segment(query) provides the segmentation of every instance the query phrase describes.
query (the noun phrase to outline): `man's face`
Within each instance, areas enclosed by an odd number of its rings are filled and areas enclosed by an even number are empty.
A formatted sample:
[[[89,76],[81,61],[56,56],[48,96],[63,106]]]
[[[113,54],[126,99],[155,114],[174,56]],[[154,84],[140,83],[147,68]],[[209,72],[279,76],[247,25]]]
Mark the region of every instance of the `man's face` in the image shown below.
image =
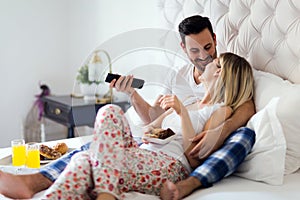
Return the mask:
[[[203,31],[197,34],[193,34],[185,36],[185,44],[181,44],[183,49],[191,61],[195,66],[201,74],[205,69],[205,66],[216,58],[216,40],[215,35],[213,38],[212,36],[208,29],[204,29]]]

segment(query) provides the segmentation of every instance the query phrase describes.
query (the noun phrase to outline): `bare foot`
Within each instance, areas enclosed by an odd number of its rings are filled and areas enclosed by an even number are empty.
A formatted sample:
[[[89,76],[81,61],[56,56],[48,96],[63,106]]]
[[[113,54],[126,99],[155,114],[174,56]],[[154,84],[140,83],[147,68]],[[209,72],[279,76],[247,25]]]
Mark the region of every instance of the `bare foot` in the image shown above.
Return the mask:
[[[167,180],[163,185],[160,194],[161,199],[166,200],[178,200],[183,198],[191,194],[191,193],[202,185],[200,181],[196,178],[191,176],[186,179],[178,182],[175,184]]]
[[[24,175],[15,175],[8,173],[0,171],[0,194],[1,194],[10,198],[17,199],[27,199],[31,198],[35,195],[34,194],[47,188],[52,184],[52,182],[41,174],[40,173]],[[15,189],[18,188],[18,190]]]
[[[95,200],[116,200],[116,199],[112,194],[106,193],[100,193],[97,197],[97,199]]]
[[[168,180],[163,184],[163,186],[160,192],[160,196],[162,200],[178,200],[179,198],[179,191],[176,185]]]

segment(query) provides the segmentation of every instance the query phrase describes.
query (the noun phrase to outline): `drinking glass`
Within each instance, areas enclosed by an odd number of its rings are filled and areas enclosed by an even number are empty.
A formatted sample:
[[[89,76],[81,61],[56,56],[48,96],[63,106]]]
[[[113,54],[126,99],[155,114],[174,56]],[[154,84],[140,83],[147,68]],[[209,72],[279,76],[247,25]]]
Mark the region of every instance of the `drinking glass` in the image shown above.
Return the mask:
[[[39,144],[37,143],[29,143],[26,145],[27,149],[26,154],[27,152],[26,162],[26,166],[29,168],[40,168],[40,159]]]
[[[24,139],[16,139],[11,141],[12,151],[12,165],[15,166],[24,166],[26,161],[26,148]]]

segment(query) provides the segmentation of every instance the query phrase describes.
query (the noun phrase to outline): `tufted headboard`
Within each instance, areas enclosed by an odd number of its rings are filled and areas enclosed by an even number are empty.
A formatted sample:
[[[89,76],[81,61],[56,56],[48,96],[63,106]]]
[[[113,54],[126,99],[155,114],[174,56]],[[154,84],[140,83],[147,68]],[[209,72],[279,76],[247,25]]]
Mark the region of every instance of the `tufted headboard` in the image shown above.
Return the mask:
[[[280,132],[284,134],[286,149],[284,167],[286,174],[292,173],[296,171],[300,168],[300,138],[299,131],[300,127],[298,120],[300,117],[300,48],[300,0],[175,0],[160,0],[162,14],[165,19],[165,25],[171,30],[177,30],[177,26],[183,19],[192,15],[198,14],[209,17],[212,23],[217,39],[217,48],[218,54],[225,52],[233,52],[246,58],[256,70],[254,71],[255,79],[255,93],[254,100],[257,112],[249,121],[261,126],[251,127],[257,134],[255,151],[258,147],[263,136],[264,130],[268,130],[267,133],[275,135]],[[276,113],[277,125],[270,129],[265,129],[265,124],[271,124],[270,112],[268,110],[268,120],[264,121],[259,118],[269,108]],[[278,97],[280,99],[278,104],[270,107],[272,101]],[[278,145],[273,137],[270,143],[274,142]],[[280,139],[279,142],[284,142],[284,139]],[[247,169],[254,169],[253,166]],[[267,156],[271,158],[275,156]]]
[[[160,0],[160,4],[166,24],[171,29],[177,30],[177,26],[182,19],[191,15],[198,14],[209,17],[213,25],[217,38],[217,49],[219,53],[230,51],[245,57],[252,65],[256,69],[269,72],[293,83],[300,83],[300,1],[296,0],[175,0]]]

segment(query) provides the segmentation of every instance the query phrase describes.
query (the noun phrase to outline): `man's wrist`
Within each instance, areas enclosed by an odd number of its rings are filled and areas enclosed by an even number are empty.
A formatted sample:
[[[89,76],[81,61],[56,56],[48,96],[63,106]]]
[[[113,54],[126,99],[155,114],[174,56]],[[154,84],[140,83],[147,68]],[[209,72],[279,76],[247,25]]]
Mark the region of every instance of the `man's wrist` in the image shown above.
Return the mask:
[[[134,96],[136,92],[137,93],[135,89],[131,89],[133,90],[129,91],[128,96],[129,94],[129,96],[131,100]]]

